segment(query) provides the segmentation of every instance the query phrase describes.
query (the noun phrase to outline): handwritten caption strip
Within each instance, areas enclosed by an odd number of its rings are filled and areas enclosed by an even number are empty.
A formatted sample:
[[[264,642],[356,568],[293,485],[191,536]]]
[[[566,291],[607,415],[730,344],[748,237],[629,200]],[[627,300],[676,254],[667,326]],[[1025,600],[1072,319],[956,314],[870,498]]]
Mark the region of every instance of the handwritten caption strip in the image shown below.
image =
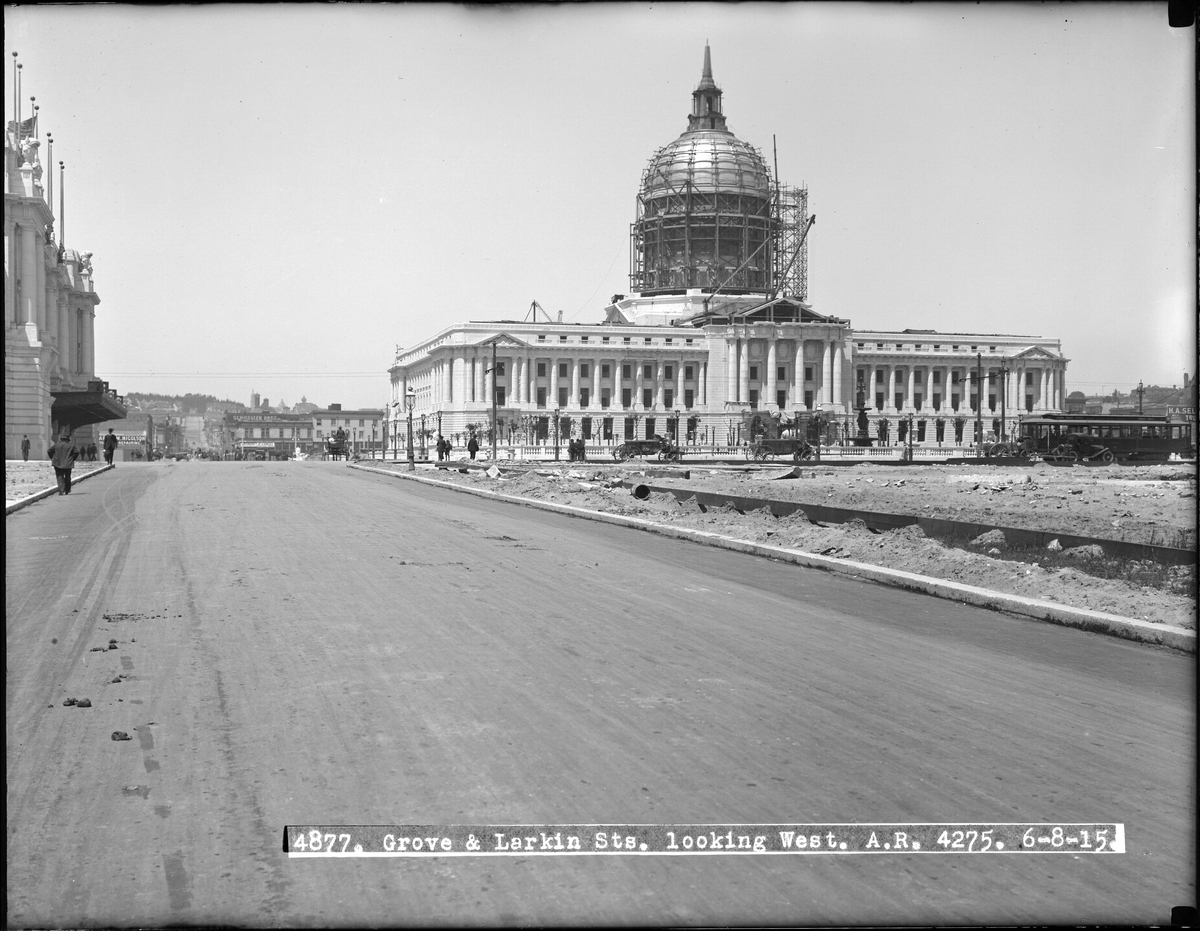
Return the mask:
[[[1126,852],[1123,823],[855,823],[849,824],[615,824],[527,825],[289,825],[284,828],[283,851],[290,857],[373,857],[648,855],[768,855],[1054,853],[1093,854]]]

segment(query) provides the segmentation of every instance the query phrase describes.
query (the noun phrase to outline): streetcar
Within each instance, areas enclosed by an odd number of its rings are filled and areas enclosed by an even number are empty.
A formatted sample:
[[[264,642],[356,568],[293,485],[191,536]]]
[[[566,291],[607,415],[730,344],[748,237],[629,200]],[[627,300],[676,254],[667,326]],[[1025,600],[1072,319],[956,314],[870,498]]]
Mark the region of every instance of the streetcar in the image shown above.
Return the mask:
[[[1172,455],[1192,459],[1197,455],[1192,422],[1174,420],[1170,418],[1133,415],[1089,415],[1049,413],[1022,418],[1019,424],[1020,440],[1024,447],[1045,460],[1090,460],[1109,462],[1167,461]]]

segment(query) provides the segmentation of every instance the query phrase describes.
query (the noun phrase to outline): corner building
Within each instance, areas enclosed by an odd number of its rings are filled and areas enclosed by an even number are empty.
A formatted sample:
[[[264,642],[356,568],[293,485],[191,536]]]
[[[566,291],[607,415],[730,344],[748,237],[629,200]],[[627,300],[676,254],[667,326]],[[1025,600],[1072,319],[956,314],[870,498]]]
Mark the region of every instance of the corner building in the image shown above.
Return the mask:
[[[760,410],[791,416],[818,411],[848,427],[860,397],[877,436],[879,421],[911,414],[923,421],[915,432],[926,445],[969,445],[974,441],[976,406],[983,403],[984,433],[999,432],[1000,369],[1010,372],[1004,383],[1005,411],[1010,421],[1021,411],[1061,410],[1066,360],[1057,341],[1038,337],[947,334],[911,330],[855,333],[848,319],[817,313],[808,302],[806,236],[816,219],[807,215],[807,191],[775,182],[760,152],[729,130],[706,46],[701,81],[693,92],[687,130],[653,154],[641,178],[630,236],[630,294],[614,296],[599,324],[568,324],[545,317],[457,324],[396,355],[391,371],[391,428],[403,433],[407,390],[414,389],[414,415],[438,416],[445,435],[461,434],[472,424],[487,426],[495,400],[502,444],[553,439],[552,414],[568,417],[572,434],[600,443],[684,432],[695,441],[719,445],[737,442],[744,412]],[[979,391],[979,355],[983,355],[984,383]],[[946,419],[970,420],[948,430]],[[925,418],[944,422],[926,429]],[[491,368],[495,358],[495,399]]]

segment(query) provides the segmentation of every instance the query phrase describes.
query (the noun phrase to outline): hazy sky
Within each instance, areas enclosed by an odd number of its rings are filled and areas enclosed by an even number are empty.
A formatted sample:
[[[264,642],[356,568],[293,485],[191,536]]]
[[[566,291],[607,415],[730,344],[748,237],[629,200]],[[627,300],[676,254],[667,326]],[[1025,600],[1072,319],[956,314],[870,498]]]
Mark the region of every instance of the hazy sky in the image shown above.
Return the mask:
[[[1068,358],[1068,391],[1176,383],[1197,369],[1193,29],[1170,29],[1164,3],[1081,5],[812,5],[560,5],[503,9],[444,5],[35,6],[5,7],[5,111],[12,115],[12,50],[23,64],[23,98],[35,95],[66,171],[66,244],[95,254],[98,372],[121,391],[208,392],[248,402],[251,390],[278,400],[384,406],[395,344],[409,346],[463,319],[522,319],[533,300],[575,322],[599,322],[610,295],[628,291],[629,234],[641,172],[654,151],[683,132],[707,39],[731,130],[770,158],[774,135],[781,180],[808,186],[817,223],[809,238],[809,297],[815,308],[864,328],[928,328],[1059,337]]]

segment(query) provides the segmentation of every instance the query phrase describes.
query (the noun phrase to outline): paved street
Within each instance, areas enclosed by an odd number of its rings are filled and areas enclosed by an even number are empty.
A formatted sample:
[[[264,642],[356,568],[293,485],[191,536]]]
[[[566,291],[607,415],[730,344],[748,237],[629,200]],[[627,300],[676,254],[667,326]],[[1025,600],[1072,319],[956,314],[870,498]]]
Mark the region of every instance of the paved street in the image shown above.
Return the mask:
[[[127,464],[6,518],[8,919],[10,925],[237,923],[255,925],[574,923],[1165,923],[1173,905],[1194,904],[1195,659],[631,530],[538,512],[320,462]],[[507,823],[884,822],[1124,821],[1129,852],[1118,855],[514,858],[289,860],[279,849],[285,823]],[[92,708],[63,707],[65,697],[90,697]]]

